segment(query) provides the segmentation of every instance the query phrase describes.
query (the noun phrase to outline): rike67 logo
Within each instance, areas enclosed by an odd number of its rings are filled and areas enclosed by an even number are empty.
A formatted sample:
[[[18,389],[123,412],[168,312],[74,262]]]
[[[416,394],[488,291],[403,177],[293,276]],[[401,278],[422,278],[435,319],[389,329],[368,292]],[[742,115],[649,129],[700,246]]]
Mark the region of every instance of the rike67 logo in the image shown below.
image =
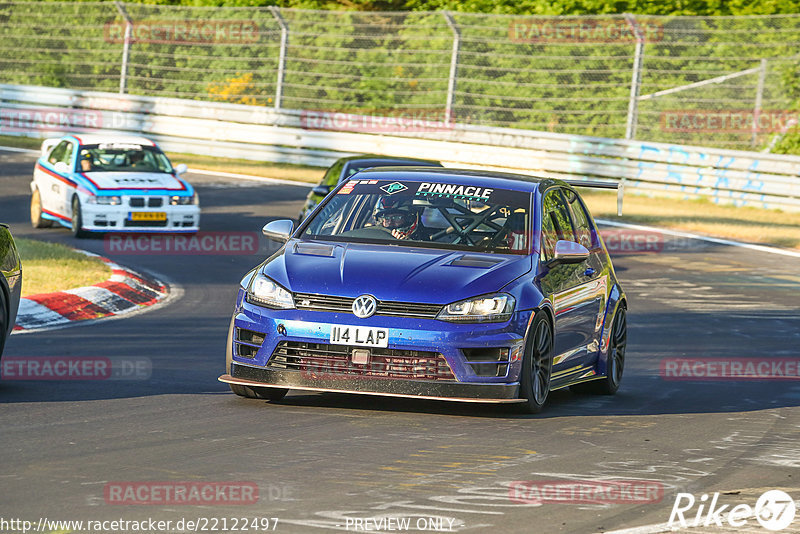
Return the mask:
[[[669,518],[667,526],[673,528],[724,527],[726,522],[730,527],[744,527],[754,518],[765,529],[772,531],[780,531],[790,527],[795,517],[796,511],[796,504],[790,495],[780,490],[768,490],[757,499],[754,506],[745,503],[733,504],[720,504],[720,493],[716,492],[711,496],[704,494],[698,499],[693,495],[688,493],[678,493]]]

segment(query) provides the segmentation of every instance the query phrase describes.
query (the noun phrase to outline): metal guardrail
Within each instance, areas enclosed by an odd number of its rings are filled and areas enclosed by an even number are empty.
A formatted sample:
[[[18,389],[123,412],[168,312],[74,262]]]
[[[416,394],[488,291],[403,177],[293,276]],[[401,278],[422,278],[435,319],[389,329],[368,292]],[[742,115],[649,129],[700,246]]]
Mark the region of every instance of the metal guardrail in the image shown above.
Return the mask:
[[[443,122],[430,125],[404,124],[391,117],[356,116],[343,114],[321,116],[314,112],[235,104],[18,85],[0,85],[0,134],[45,137],[67,132],[105,131],[144,135],[157,141],[166,151],[258,160],[326,166],[342,155],[364,153],[419,157],[439,160],[450,166],[523,172],[574,180],[625,180],[626,189],[650,194],[708,198],[721,203],[800,211],[800,157],[690,146],[655,143]],[[380,132],[363,124],[380,125]]]

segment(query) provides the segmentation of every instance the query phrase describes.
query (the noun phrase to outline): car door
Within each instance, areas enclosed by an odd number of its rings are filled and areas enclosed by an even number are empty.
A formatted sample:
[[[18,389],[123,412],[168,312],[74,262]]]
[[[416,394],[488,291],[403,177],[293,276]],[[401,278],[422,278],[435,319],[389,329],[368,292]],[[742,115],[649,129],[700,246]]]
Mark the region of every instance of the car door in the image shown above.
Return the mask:
[[[63,140],[64,148],[63,152],[59,154],[59,159],[53,164],[57,172],[67,179],[60,184],[58,191],[54,191],[54,201],[58,212],[71,216],[72,209],[71,204],[71,200],[76,190],[74,179],[74,164],[75,144],[68,140]]]
[[[546,297],[550,298],[555,312],[555,342],[553,376],[554,381],[563,378],[567,379],[580,372],[590,359],[589,352],[597,318],[596,305],[595,301],[597,292],[594,281],[587,274],[589,264],[588,260],[577,264],[564,264],[548,267],[546,263],[553,258],[556,241],[562,240],[578,242],[569,206],[561,188],[555,187],[544,193],[541,210],[542,232],[541,236],[542,250],[541,256],[540,283]]]
[[[581,198],[574,190],[563,188],[562,192],[567,202],[578,242],[590,251],[590,256],[584,264],[586,268],[581,272],[584,291],[591,301],[592,317],[594,327],[587,345],[587,363],[594,363],[599,355],[600,340],[608,293],[609,271],[607,264],[603,261],[604,253],[597,231],[592,222],[587,209]]]
[[[70,193],[68,183],[72,180],[71,173],[72,168],[70,164],[73,152],[73,143],[67,140],[61,140],[51,151],[47,158],[47,168],[60,177],[59,178],[50,173],[37,169],[35,179],[41,197],[42,207],[46,210],[68,216],[70,212],[65,205],[64,199],[66,195]]]

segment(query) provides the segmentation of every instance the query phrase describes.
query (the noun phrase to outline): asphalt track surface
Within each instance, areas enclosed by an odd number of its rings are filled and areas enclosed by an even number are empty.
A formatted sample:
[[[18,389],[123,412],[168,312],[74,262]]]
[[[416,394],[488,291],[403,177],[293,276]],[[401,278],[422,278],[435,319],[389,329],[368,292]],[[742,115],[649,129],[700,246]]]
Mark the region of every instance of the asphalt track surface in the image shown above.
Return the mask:
[[[765,489],[781,488],[800,499],[800,381],[674,381],[659,376],[663,358],[779,358],[800,361],[800,260],[690,240],[671,240],[658,252],[615,256],[615,267],[629,298],[629,343],[623,387],[615,397],[580,396],[567,391],[554,392],[543,415],[517,416],[501,407],[335,394],[292,393],[278,404],[238,398],[216,379],[223,371],[227,328],[238,280],[266,254],[267,242],[257,256],[108,255],[102,239],[74,240],[66,229],[33,230],[28,223],[29,184],[34,156],[0,151],[0,217],[18,237],[33,237],[84,248],[182,286],[184,295],[166,306],[133,317],[10,337],[5,356],[64,356],[150,358],[153,369],[150,379],[122,381],[0,381],[0,514],[3,518],[84,520],[278,517],[278,532],[358,531],[354,518],[409,517],[414,528],[420,518],[445,518],[444,530],[484,532],[601,532],[667,522],[677,493],[724,493],[720,502],[751,505]],[[256,232],[269,219],[295,216],[308,187],[264,184],[189,174],[201,197],[203,231]],[[109,505],[104,498],[105,484],[124,481],[250,481],[260,486],[258,503],[247,505]],[[663,499],[647,503],[585,503],[515,502],[508,496],[512,481],[639,479],[663,484]],[[746,527],[724,530],[734,532],[765,532],[752,517]],[[800,531],[800,515],[786,532]]]

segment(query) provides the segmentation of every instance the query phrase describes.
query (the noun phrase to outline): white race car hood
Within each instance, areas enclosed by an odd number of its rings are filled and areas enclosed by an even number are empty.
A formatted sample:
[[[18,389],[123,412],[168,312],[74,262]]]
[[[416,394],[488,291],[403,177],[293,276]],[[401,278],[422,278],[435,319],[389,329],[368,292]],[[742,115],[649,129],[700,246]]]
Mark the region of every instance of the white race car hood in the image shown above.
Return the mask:
[[[107,189],[113,190],[124,189],[142,189],[146,190],[159,189],[164,189],[176,191],[184,191],[185,189],[182,183],[171,174],[164,173],[142,172],[85,172],[87,173],[80,173],[90,179],[100,190]]]

